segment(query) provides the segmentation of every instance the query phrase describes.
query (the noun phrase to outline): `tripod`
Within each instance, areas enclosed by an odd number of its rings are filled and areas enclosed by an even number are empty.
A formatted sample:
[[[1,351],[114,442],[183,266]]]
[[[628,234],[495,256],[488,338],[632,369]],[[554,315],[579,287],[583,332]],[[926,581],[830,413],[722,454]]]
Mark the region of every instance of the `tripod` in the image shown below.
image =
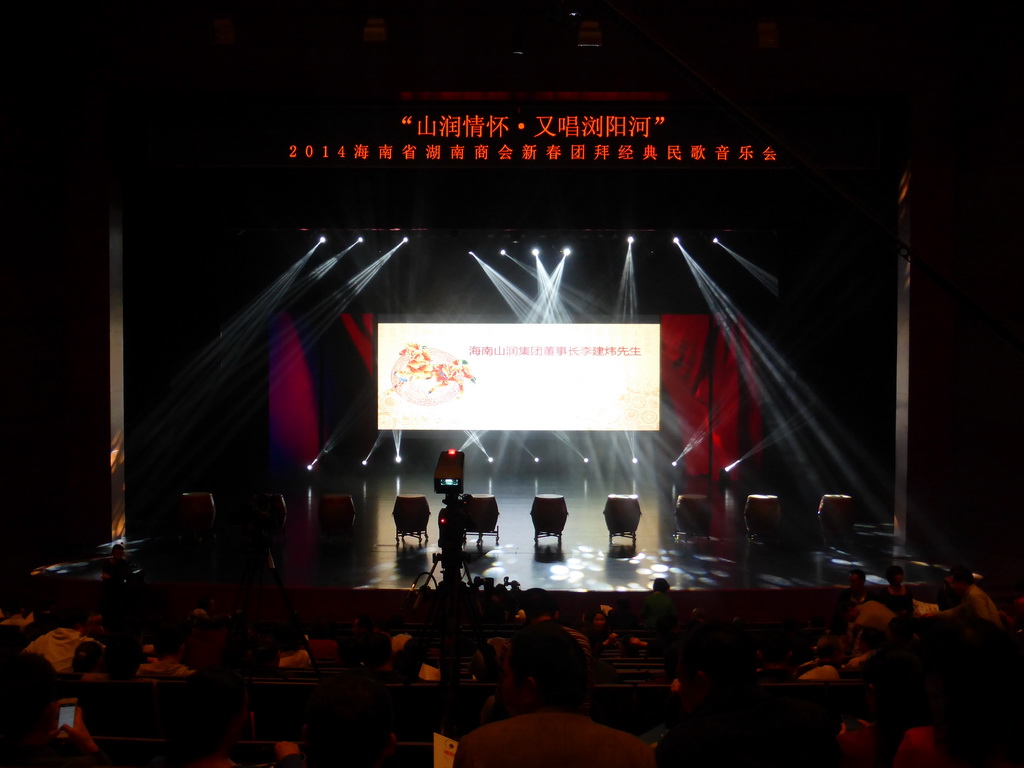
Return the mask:
[[[291,601],[270,549],[271,539],[270,532],[256,525],[249,533],[249,552],[238,587],[234,615],[244,618],[249,615],[249,604],[253,587],[256,586],[258,599],[262,600],[263,573],[267,570],[272,576],[279,594],[288,614],[291,627],[300,641],[310,660],[312,668],[319,678],[321,671],[305,634],[302,630],[300,618]]]
[[[440,667],[442,700],[441,734],[450,737],[457,736],[458,726],[455,715],[455,705],[460,677],[460,663],[459,642],[463,617],[469,618],[476,646],[483,652],[484,643],[478,608],[471,598],[473,586],[468,569],[468,558],[463,548],[466,532],[466,497],[451,495],[444,498],[444,509],[439,513],[440,543],[441,552],[433,554],[433,563],[422,588],[426,590],[432,579],[437,586],[435,598],[431,605],[421,638],[422,648],[426,648],[432,632],[440,630]],[[433,576],[439,564],[442,576],[439,584]]]

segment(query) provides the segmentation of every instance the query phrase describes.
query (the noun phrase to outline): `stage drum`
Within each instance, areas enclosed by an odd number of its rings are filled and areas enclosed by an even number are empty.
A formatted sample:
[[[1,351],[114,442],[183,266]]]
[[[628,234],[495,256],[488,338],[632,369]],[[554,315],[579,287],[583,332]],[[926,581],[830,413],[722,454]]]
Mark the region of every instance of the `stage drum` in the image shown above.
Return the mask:
[[[190,533],[199,534],[208,532],[212,529],[216,515],[214,500],[212,493],[202,492],[187,492],[182,494],[179,504],[180,519],[183,530]]]
[[[744,518],[749,536],[752,538],[756,536],[768,539],[777,539],[782,516],[781,507],[778,497],[773,495],[760,495],[756,494],[748,496],[744,511]]]
[[[712,516],[711,508],[706,495],[700,494],[682,494],[677,497],[675,509],[676,534],[692,535],[710,537]]]
[[[355,512],[353,500],[351,494],[326,494],[321,497],[318,509],[318,515],[322,536],[340,536],[344,535],[351,536],[354,526]]]

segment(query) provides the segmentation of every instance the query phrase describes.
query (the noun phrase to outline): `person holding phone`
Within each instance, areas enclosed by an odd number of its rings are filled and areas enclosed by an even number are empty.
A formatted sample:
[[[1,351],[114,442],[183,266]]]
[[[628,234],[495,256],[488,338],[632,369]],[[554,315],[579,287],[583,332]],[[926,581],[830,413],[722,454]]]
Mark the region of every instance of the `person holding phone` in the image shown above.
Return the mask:
[[[76,700],[56,701],[56,674],[47,659],[35,654],[24,653],[0,659],[0,766],[45,766],[49,768],[86,768],[99,765],[110,765],[111,761],[98,747],[85,725]]]

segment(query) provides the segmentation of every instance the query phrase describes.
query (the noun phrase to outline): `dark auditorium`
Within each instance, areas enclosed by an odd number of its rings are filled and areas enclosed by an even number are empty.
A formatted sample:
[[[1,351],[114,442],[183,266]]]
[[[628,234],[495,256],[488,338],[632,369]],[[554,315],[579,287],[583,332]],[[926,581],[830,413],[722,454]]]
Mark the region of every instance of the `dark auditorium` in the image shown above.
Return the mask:
[[[0,522],[0,766],[203,768],[427,768],[791,766],[1000,768],[1024,764],[1024,524],[1012,498],[1024,427],[1023,235],[1011,224],[1024,203],[1024,57],[1004,8],[993,2],[866,0],[836,5],[797,0],[334,0],[150,3],[107,0],[64,8],[19,4],[7,12],[2,284],[4,508]]]

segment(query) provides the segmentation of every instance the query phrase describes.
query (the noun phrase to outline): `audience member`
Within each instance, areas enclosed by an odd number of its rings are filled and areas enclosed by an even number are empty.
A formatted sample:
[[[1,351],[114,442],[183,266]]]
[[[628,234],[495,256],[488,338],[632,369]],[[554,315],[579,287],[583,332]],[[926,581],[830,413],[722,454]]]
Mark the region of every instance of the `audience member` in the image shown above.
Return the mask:
[[[300,631],[291,625],[286,625],[279,628],[278,633],[277,667],[284,669],[312,669],[312,661],[308,652],[304,647],[303,638]]]
[[[866,581],[866,575],[864,571],[860,569],[852,569],[849,573],[848,581],[849,585],[847,589],[841,591],[838,598],[837,605],[841,606],[845,604],[860,605],[869,600],[875,599],[873,593],[867,588]]]
[[[362,662],[368,671],[384,683],[399,683],[404,682],[404,677],[395,670],[391,639],[388,635],[382,632],[371,632],[361,639]]]
[[[396,738],[393,732],[393,706],[385,685],[365,670],[352,669],[344,671],[322,681],[316,686],[307,704],[304,734],[306,764],[312,768],[378,768],[395,751]],[[286,741],[274,746],[280,768],[302,768],[303,764],[298,745]]]
[[[595,610],[581,630],[590,644],[593,655],[596,658],[608,653],[617,653],[621,648],[621,642],[617,633],[610,631],[606,614],[600,610]]]
[[[666,579],[659,577],[654,580],[651,593],[646,596],[643,607],[644,628],[651,629],[656,628],[659,619],[665,616],[677,616],[675,605],[669,595],[669,584]]]
[[[910,728],[899,747],[893,765],[897,768],[917,768],[923,766],[942,768],[993,768],[1024,764],[1024,702],[1019,694],[1024,687],[1024,657],[1011,636],[986,619],[968,617],[963,621],[938,625],[925,636],[923,651],[929,690],[933,691],[932,714],[934,725]]]
[[[888,768],[908,728],[926,725],[929,721],[923,666],[917,655],[900,648],[883,646],[863,664],[864,693],[873,723],[860,722],[860,728],[843,731],[837,739],[843,755],[842,768]]]
[[[110,765],[110,760],[97,746],[83,722],[81,710],[76,708],[74,725],[57,728],[58,704],[56,700],[56,676],[50,663],[39,654],[27,653],[5,657],[0,662],[0,766],[44,766],[48,768],[84,768],[97,765]],[[61,734],[78,755],[70,756],[55,747],[55,742]]]
[[[110,557],[103,562],[101,577],[100,610],[109,626],[117,630],[121,630],[128,611],[127,588],[127,582],[133,568],[126,558],[125,548],[121,543],[112,545]]]
[[[792,663],[792,648],[788,635],[782,631],[773,631],[765,634],[762,638],[757,653],[758,662],[757,679],[759,683],[775,683],[788,682],[794,679],[794,669]]]
[[[616,601],[616,606],[608,613],[608,626],[611,631],[620,632],[634,630],[640,628],[640,619],[631,611],[629,597],[619,597]]]
[[[820,638],[816,647],[816,657],[815,661],[797,670],[798,680],[815,681],[833,681],[841,679],[838,670],[842,665],[843,655],[843,647],[838,637],[827,635]]]
[[[108,638],[104,654],[105,679],[114,680],[130,680],[135,678],[139,667],[145,660],[141,643],[135,636],[127,634],[118,634]],[[100,677],[90,676],[90,679],[104,679]]]
[[[891,565],[885,570],[885,577],[888,583],[876,598],[880,602],[890,609],[896,616],[914,616],[914,603],[912,594],[904,584],[905,574],[901,566]]]
[[[633,735],[597,724],[578,712],[587,692],[587,660],[578,643],[557,625],[549,621],[539,621],[525,628],[512,637],[501,684],[503,699],[513,717],[483,726],[463,737],[455,756],[455,768],[520,768],[531,763],[582,768],[622,767],[641,768],[654,765],[654,754],[649,748]]]
[[[838,763],[836,731],[823,709],[813,704],[772,695],[757,684],[755,652],[747,637],[734,626],[708,623],[698,628],[684,641],[681,651],[677,688],[684,713],[682,721],[661,739],[656,752],[658,768],[699,768],[703,766],[742,768],[746,766],[798,768],[822,768]]]
[[[165,626],[158,631],[154,639],[154,654],[156,658],[140,665],[137,672],[138,677],[181,677],[191,675],[195,670],[183,664],[182,659],[185,647],[185,639],[183,633],[175,627]]]
[[[998,609],[990,597],[975,584],[974,576],[970,569],[961,565],[950,568],[948,585],[961,598],[961,602],[958,606],[941,611],[936,616],[940,618],[949,618],[963,620],[974,618],[982,619],[990,622],[999,628],[1003,628],[1002,620]]]
[[[167,758],[164,764],[176,768],[230,768],[235,765],[230,756],[231,750],[240,738],[248,717],[248,699],[244,680],[237,672],[223,668],[210,668],[198,671],[186,678],[179,706],[164,713],[164,729],[167,735]]]
[[[92,639],[86,639],[78,645],[72,660],[71,668],[72,672],[82,674],[100,672],[104,655],[104,646]]]
[[[22,631],[35,620],[32,609],[27,603],[15,600],[9,601],[5,602],[2,612],[4,618],[0,621],[0,625],[11,626],[16,626]]]
[[[843,665],[843,669],[858,670],[873,656],[886,640],[886,632],[870,627],[866,627],[861,631],[857,645],[854,650],[854,655]]]
[[[58,627],[37,638],[27,645],[23,652],[41,655],[50,663],[57,672],[70,672],[73,658],[80,643],[87,638],[99,638],[103,633],[102,617],[99,613],[73,610],[64,614],[58,621]]]

